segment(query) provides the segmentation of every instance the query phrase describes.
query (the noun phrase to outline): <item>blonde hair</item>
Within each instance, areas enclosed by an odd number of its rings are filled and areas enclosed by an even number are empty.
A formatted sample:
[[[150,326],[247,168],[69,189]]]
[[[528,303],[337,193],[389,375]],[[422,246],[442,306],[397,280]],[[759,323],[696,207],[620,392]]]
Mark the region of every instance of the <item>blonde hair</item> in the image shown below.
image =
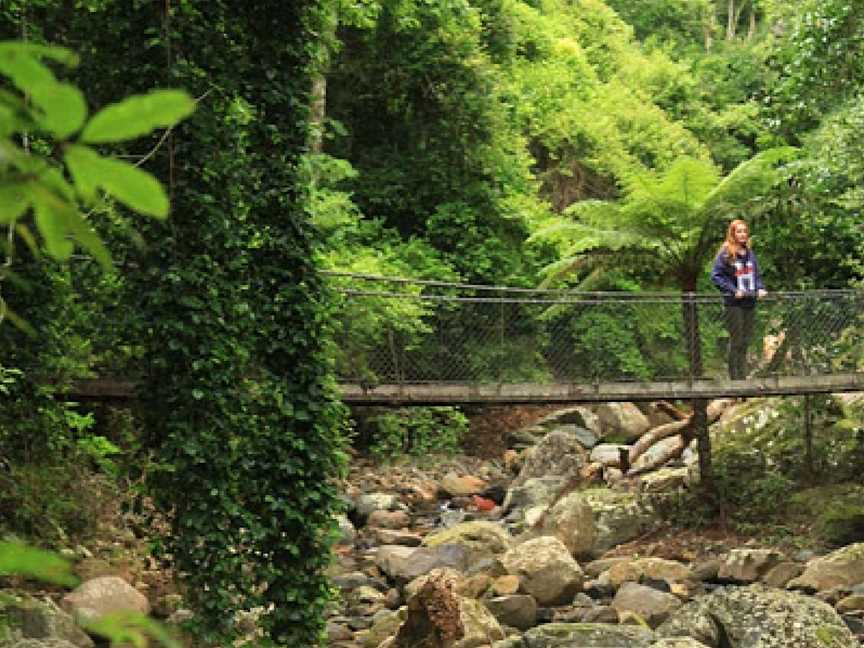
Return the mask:
[[[733,262],[736,257],[742,250],[742,246],[735,240],[735,229],[739,226],[743,225],[748,230],[748,240],[743,249],[750,249],[749,230],[749,225],[743,220],[739,219],[735,219],[728,226],[725,239],[721,247],[721,252],[725,252],[730,263]]]

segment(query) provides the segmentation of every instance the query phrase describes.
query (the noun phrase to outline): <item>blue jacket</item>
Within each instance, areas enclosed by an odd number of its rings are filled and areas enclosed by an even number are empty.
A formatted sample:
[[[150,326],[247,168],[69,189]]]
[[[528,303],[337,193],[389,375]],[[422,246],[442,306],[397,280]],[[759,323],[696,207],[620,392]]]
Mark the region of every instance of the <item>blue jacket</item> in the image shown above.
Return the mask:
[[[749,247],[744,254],[739,253],[733,263],[729,261],[729,254],[722,248],[714,262],[711,274],[712,283],[724,294],[724,303],[728,306],[738,306],[748,308],[754,308],[756,301],[756,292],[764,288],[755,254]],[[741,289],[747,296],[737,299],[734,294]]]

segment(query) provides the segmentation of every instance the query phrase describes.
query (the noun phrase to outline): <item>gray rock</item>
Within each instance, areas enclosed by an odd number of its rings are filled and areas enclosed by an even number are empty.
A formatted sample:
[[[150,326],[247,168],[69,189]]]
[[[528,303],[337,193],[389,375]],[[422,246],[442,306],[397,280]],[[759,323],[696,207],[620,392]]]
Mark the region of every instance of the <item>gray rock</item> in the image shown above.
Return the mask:
[[[678,637],[676,638],[663,638],[651,645],[651,648],[710,648],[708,645],[689,637]]]
[[[484,604],[500,624],[516,628],[524,631],[536,624],[537,616],[537,604],[533,597],[526,595],[515,594],[491,598],[483,601]]]
[[[620,626],[607,624],[589,623],[566,624],[562,623],[552,623],[533,628],[527,631],[523,637],[526,648],[649,648],[655,639],[654,633],[649,629],[639,626]]]
[[[804,566],[797,562],[783,561],[773,567],[760,577],[760,581],[771,587],[784,588],[788,582],[797,577],[803,572]]]
[[[689,469],[685,467],[674,468],[670,467],[665,467],[640,476],[640,483],[641,490],[647,493],[652,493],[669,492],[681,489],[689,484]]]
[[[864,543],[857,543],[840,549],[822,557],[811,560],[800,577],[794,579],[787,584],[787,588],[821,591],[840,586],[850,587],[864,582]]]
[[[627,582],[620,587],[613,600],[611,606],[618,612],[619,618],[622,622],[628,622],[628,617],[637,616],[637,622],[642,621],[655,628],[667,619],[673,611],[681,606],[681,601],[675,596],[637,583]]]
[[[354,501],[354,509],[359,516],[364,519],[368,517],[372,512],[379,510],[387,511],[392,510],[404,510],[404,506],[396,495],[382,492],[363,493]]]
[[[565,480],[561,477],[536,477],[525,480],[522,484],[513,486],[509,489],[502,506],[506,512],[515,509],[527,509],[538,506],[547,506],[563,486]]]
[[[751,583],[756,581],[782,560],[782,556],[778,552],[767,549],[748,549],[732,549],[721,564],[718,573],[718,578],[724,580],[730,580],[742,583]]]
[[[500,559],[507,572],[519,576],[522,590],[534,597],[540,605],[552,605],[568,603],[581,588],[584,578],[581,568],[564,545],[556,538],[544,536],[527,541],[505,553]]]
[[[593,510],[580,491],[575,491],[564,496],[546,511],[539,529],[540,534],[554,536],[564,544],[573,556],[580,556],[589,554],[594,546],[596,533]]]
[[[560,432],[550,432],[535,446],[529,456],[525,460],[519,474],[514,480],[511,486],[518,486],[523,484],[531,478],[552,476],[561,477],[566,480],[578,478],[580,469],[585,463],[587,454],[574,436]]]
[[[744,587],[724,587],[681,607],[656,631],[660,637],[673,637],[690,636],[710,646],[727,645],[733,648],[784,648],[788,646],[798,648],[857,648],[857,642],[838,614],[828,605],[811,597],[754,584]],[[725,644],[719,644],[720,637],[724,637]]]
[[[575,424],[566,424],[555,427],[552,431],[559,432],[573,436],[584,448],[589,449],[593,448],[598,442],[598,435],[586,428]]]
[[[61,607],[68,612],[77,620],[92,622],[114,612],[135,612],[143,614],[149,614],[150,606],[146,597],[121,578],[112,576],[106,576],[87,581],[63,597],[61,601]]]
[[[467,569],[469,562],[469,552],[464,546],[456,545],[441,545],[433,548],[429,547],[409,548],[411,547],[385,545],[378,548],[375,559],[376,563],[382,571],[399,583],[405,583],[436,568],[450,567],[460,571]]]
[[[590,461],[600,463],[606,466],[620,467],[620,457],[622,452],[629,452],[629,446],[620,444],[601,443],[592,448],[590,455]]]
[[[597,412],[603,431],[603,436],[616,435],[621,436],[628,441],[633,441],[650,429],[651,425],[647,417],[632,403],[604,403],[598,408]]]
[[[340,535],[336,543],[338,545],[352,545],[356,539],[357,533],[355,528],[346,515],[340,513],[337,517]]]
[[[506,529],[494,522],[480,521],[472,521],[462,523],[441,531],[426,536],[423,541],[424,546],[432,548],[445,545],[458,545],[464,547],[472,562],[500,554],[508,550],[512,545],[512,539]]]
[[[595,527],[594,544],[589,552],[594,557],[598,557],[613,547],[637,538],[659,524],[659,520],[649,506],[634,493],[612,491],[607,489],[591,489],[582,492],[586,501],[593,510]]]
[[[9,642],[0,643],[0,648],[76,648],[76,645],[65,640],[56,638],[36,639],[31,638],[27,639],[16,639]]]
[[[77,625],[71,616],[57,606],[52,600],[48,599],[41,601],[28,597],[14,602],[5,607],[4,614],[9,623],[20,631],[23,638],[34,639],[61,639],[73,644],[79,648],[91,648],[94,644],[93,640]]]

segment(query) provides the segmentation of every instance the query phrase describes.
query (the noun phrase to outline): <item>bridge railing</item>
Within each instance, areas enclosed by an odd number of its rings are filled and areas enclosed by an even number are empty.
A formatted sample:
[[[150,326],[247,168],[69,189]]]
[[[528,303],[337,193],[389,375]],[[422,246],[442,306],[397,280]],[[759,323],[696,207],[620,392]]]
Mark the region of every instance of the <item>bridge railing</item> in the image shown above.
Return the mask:
[[[491,383],[531,383],[538,384],[673,381],[691,381],[727,377],[728,332],[720,293],[601,293],[527,289],[428,282],[333,273],[330,277],[338,299],[337,374],[340,382],[366,384]],[[823,290],[774,293],[759,301],[747,353],[749,377],[853,374],[864,367],[864,293],[853,290]]]

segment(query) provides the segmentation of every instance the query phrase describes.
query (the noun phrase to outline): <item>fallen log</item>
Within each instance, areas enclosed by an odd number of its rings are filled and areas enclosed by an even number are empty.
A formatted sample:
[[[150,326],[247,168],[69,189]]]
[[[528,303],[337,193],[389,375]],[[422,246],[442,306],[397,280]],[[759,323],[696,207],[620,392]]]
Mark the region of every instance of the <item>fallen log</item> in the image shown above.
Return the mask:
[[[643,434],[631,448],[629,454],[629,461],[631,465],[652,446],[660,440],[679,434],[680,438],[679,442],[672,446],[664,453],[651,462],[637,469],[631,469],[626,472],[626,477],[635,476],[656,469],[671,460],[681,456],[693,437],[693,418],[691,413],[687,419],[662,425],[652,429]],[[715,422],[734,401],[730,399],[716,399],[709,404],[707,410],[707,421],[709,425]]]

